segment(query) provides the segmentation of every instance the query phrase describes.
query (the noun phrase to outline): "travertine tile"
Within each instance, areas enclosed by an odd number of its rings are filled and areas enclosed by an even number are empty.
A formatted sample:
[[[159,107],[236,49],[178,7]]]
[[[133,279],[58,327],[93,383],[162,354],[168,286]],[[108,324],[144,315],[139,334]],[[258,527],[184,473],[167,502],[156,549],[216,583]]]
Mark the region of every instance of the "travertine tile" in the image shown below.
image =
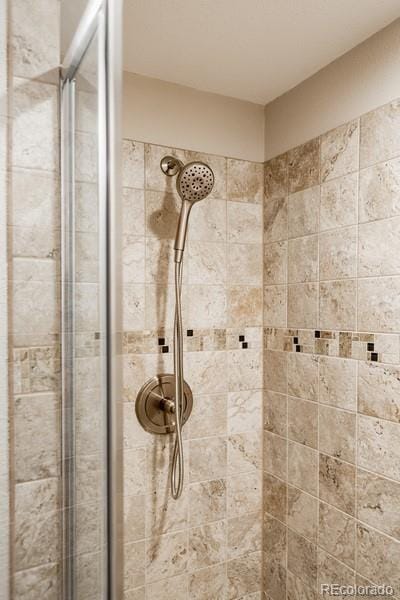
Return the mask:
[[[133,542],[135,543],[124,544],[123,549],[123,555],[124,559],[123,566],[123,589],[126,590],[144,585],[145,581],[146,555],[145,541]]]
[[[264,241],[268,243],[281,240],[287,239],[288,235],[288,201],[287,197],[278,197],[274,198],[266,198],[264,204]]]
[[[191,383],[192,392],[195,394],[219,394],[227,391],[227,360],[225,352],[211,351],[197,352],[187,353],[186,376]]]
[[[326,406],[319,406],[319,450],[324,453],[341,459],[351,463],[355,463],[356,441],[356,414],[347,412]]]
[[[226,483],[225,479],[216,479],[218,480],[207,481],[196,484],[189,485],[189,520],[190,526],[201,525],[209,522],[223,520],[226,516]]]
[[[254,389],[261,389],[263,376],[262,371],[262,356],[260,350],[244,349],[228,351],[228,367],[228,387],[230,392],[240,391]],[[260,394],[260,406],[262,401]]]
[[[17,334],[32,335],[36,335],[54,333],[58,333],[59,329],[59,294],[56,281],[26,281],[21,280],[13,282],[12,289],[13,298],[12,317],[13,315],[12,325],[13,333]],[[40,311],[36,310],[37,305],[41,307]]]
[[[288,357],[288,393],[293,396],[316,401],[318,400],[318,357],[310,354],[290,353]]]
[[[263,450],[263,469],[285,481],[287,477],[287,440],[267,431],[264,431]]]
[[[42,600],[53,600],[60,594],[60,575],[58,563],[51,563],[31,569],[17,572],[14,577],[14,591],[18,599],[23,600],[35,600],[39,597]]]
[[[189,282],[196,284],[222,284],[226,282],[226,248],[224,244],[217,243],[213,244],[204,242],[190,242],[188,246],[188,258]],[[240,281],[232,281],[232,283],[243,283]]]
[[[299,443],[313,448],[317,448],[318,436],[318,405],[314,402],[303,400],[289,396],[288,399],[288,438]]]
[[[352,278],[347,280],[338,280],[321,283],[319,291],[320,323],[320,327],[325,329],[356,330],[356,294],[357,282]]]
[[[189,479],[191,483],[199,481],[226,477],[227,451],[226,439],[223,437],[215,437],[190,441],[189,475]]]
[[[264,387],[269,390],[285,394],[287,393],[287,371],[288,367],[287,363],[288,357],[287,353],[283,352],[266,350],[264,353]]]
[[[357,228],[355,226],[339,229],[320,234],[319,241],[319,272],[320,280],[339,279],[351,277],[355,277],[357,273]]]
[[[227,251],[227,278],[230,284],[251,285],[261,285],[263,274],[262,247],[258,244],[229,244]]]
[[[267,513],[273,516],[283,522],[286,522],[287,518],[287,484],[283,481],[264,471],[263,476],[263,506],[264,514]]]
[[[297,237],[317,233],[318,229],[320,197],[320,186],[315,186],[308,189],[290,195],[288,203],[288,231],[289,237]]]
[[[400,184],[400,159],[395,159],[387,162],[383,162],[360,171],[359,210],[359,222],[364,222],[393,217],[400,214],[400,202],[399,198]]]
[[[400,217],[399,217],[362,224],[359,227],[358,266],[358,276],[363,277],[386,275],[400,275]]]
[[[362,413],[371,416],[390,420],[399,423],[400,421],[400,369],[396,366],[383,365],[360,361],[358,369],[358,410]]]
[[[287,323],[289,327],[298,328],[316,328],[318,319],[318,285],[315,283],[300,283],[298,284],[292,284],[288,286],[288,314]]]
[[[266,390],[264,392],[264,408],[263,412],[264,424],[264,429],[273,433],[286,437],[287,433],[287,415],[288,411],[286,395]]]
[[[221,600],[225,600],[227,592],[227,581],[226,564],[219,564],[203,569],[197,571],[191,574],[189,580],[189,590],[190,598],[194,600],[215,600],[215,598],[221,598]]]
[[[372,111],[366,114],[361,117],[360,154],[360,168],[385,160],[396,157],[400,154],[400,144],[398,136],[398,131],[400,124],[400,100],[394,100],[394,101]]]
[[[124,453],[124,469],[125,473],[124,480],[124,496],[130,496],[143,494],[146,490],[146,450],[143,446],[129,450],[125,448]]]
[[[358,465],[365,469],[379,473],[400,481],[400,424],[364,416],[360,415],[358,419]]]
[[[185,529],[188,525],[188,496],[186,488],[179,499],[175,500],[171,497],[169,489],[159,488],[151,493],[145,496],[145,509],[144,513],[145,519],[145,532],[147,538],[159,536],[163,534]]]
[[[261,510],[262,498],[261,499],[262,489],[261,474],[257,472],[228,476],[227,483],[227,512],[231,517]]]
[[[188,236],[189,241],[225,242],[227,238],[227,204],[225,200],[219,200],[211,196],[208,196],[200,202],[197,202],[193,207],[191,215],[191,219],[195,222],[195,226],[189,227]]]
[[[263,312],[264,316],[264,326],[282,327],[286,327],[287,323],[287,286],[283,285],[273,285],[264,287],[264,308]]]
[[[289,441],[288,448],[288,482],[293,485],[313,495],[317,495],[318,483],[318,453],[314,450],[305,446]]]
[[[264,515],[264,528],[263,532],[264,538],[263,551],[264,549],[263,560],[263,587],[266,594],[271,598],[279,598],[285,595],[286,591],[286,551],[287,547],[286,538],[286,527],[281,523],[268,515]]]
[[[261,551],[262,531],[262,516],[260,512],[254,512],[227,520],[227,559],[232,559],[258,551]]]
[[[313,589],[316,589],[317,579],[317,546],[313,543],[289,529],[288,532],[288,569],[302,580]]]
[[[318,594],[305,583],[300,579],[288,571],[287,576],[287,596],[288,600],[317,600]]]
[[[145,504],[146,496],[143,494],[140,495],[130,496],[123,496],[123,527],[124,541],[127,542],[139,541],[145,538],[145,519],[141,518],[139,520],[138,515],[145,515]]]
[[[195,285],[190,285],[187,292],[188,298],[188,322],[192,328],[196,329],[209,328],[225,328],[227,324],[227,305],[226,288],[222,285],[206,285],[199,284]]]
[[[381,277],[377,278],[359,279],[358,284],[358,329],[362,331],[399,332],[400,328],[400,313],[399,309],[400,303],[399,299],[400,295],[400,277]]]
[[[290,193],[296,192],[310,187],[319,183],[320,165],[320,143],[318,137],[289,151],[288,154],[288,167],[289,189]]]
[[[192,411],[190,418],[184,428],[189,432],[189,438],[199,438],[203,437],[225,435],[227,431],[227,401],[225,393],[218,395],[197,395],[194,400]]]
[[[228,588],[228,600],[234,600],[242,597],[246,598],[246,594],[251,594],[261,589],[261,552],[255,552],[246,556],[231,560],[227,564]]]
[[[235,202],[227,202],[227,231],[228,235],[227,240],[231,243],[262,243],[263,237],[262,205],[253,203]],[[213,208],[208,212],[213,214]]]
[[[350,515],[355,515],[355,468],[351,465],[325,455],[320,454],[319,459],[319,497],[329,503]]]
[[[390,585],[395,589],[396,595],[400,587],[400,573],[398,566],[400,563],[400,543],[363,525],[357,524],[357,561],[358,571],[370,580]]]
[[[45,231],[56,229],[60,225],[59,210],[59,182],[57,177],[50,173],[42,171],[34,171],[22,169],[15,169],[11,180],[12,188],[12,201],[10,209],[9,224],[21,227],[33,228],[38,227]]]
[[[227,191],[228,199],[235,201],[261,203],[263,199],[263,164],[240,160],[227,159]]]
[[[359,123],[357,119],[351,122],[336,128],[321,136],[320,145],[321,143],[321,181],[332,179],[358,170],[359,144]]]
[[[268,243],[264,245],[264,285],[279,284],[283,284],[287,282],[287,241],[280,241],[282,242]]]
[[[400,492],[400,484],[390,480],[368,472],[359,469],[357,472],[357,517],[362,521],[383,532],[400,540],[400,513],[398,500]]]
[[[188,586],[188,573],[183,573],[183,574],[172,577],[148,584],[143,589],[143,593],[140,589],[133,594],[132,598],[129,596],[123,600],[145,600],[145,591],[148,598],[157,598],[157,600],[168,600],[172,597],[177,600],[188,600],[187,592]]]
[[[354,586],[355,582],[355,572],[351,569],[328,554],[319,548],[318,553],[318,584],[319,588],[324,583],[329,585]],[[340,595],[339,598],[346,598]]]
[[[176,157],[183,162],[185,161],[184,151],[163,146],[159,146],[151,144],[144,144],[145,185],[145,190],[152,190],[162,192],[170,192],[175,190],[175,181],[171,178],[165,176],[160,167],[160,162],[163,157],[167,155],[171,155]]]
[[[145,559],[146,567],[146,582],[150,583],[165,578],[180,574],[186,570],[188,555],[187,532],[179,532],[152,538],[146,541],[146,555]]]
[[[349,567],[354,568],[355,560],[355,520],[344,513],[327,504],[320,502],[319,509],[319,518],[318,541],[319,546],[342,562],[346,563]]]
[[[299,238],[289,240],[288,249],[288,279],[289,283],[302,283],[317,280],[318,272],[318,236],[306,236]]]
[[[145,293],[146,289],[144,284],[128,283],[124,283],[123,292],[122,296],[123,300],[122,321],[123,329],[128,331],[139,330],[143,329],[143,324],[145,321]],[[82,312],[82,321],[85,317],[85,311],[83,307]],[[146,319],[147,325],[151,325],[148,319]],[[160,323],[154,323],[155,326],[162,324]],[[90,329],[96,329],[96,325]],[[81,296],[84,297],[84,291]]]
[[[229,327],[254,326],[262,326],[263,302],[263,292],[262,287],[254,286],[234,286],[227,289],[227,301],[228,305],[227,322]]]
[[[266,162],[264,166],[264,173],[265,195],[266,199],[275,198],[281,198],[287,195],[288,191],[288,175],[287,154],[282,154]]]
[[[358,173],[353,173],[324,183],[321,186],[320,219],[320,231],[328,230],[351,225],[357,223],[358,185]]]
[[[346,359],[326,357],[319,357],[319,402],[350,410],[355,410],[357,399],[357,365],[356,361]]]
[[[242,472],[247,472],[256,470],[261,468],[262,464],[262,440],[261,431],[254,431],[244,433],[240,433],[229,436],[227,441],[228,459],[228,473],[233,475]]]
[[[194,571],[226,560],[227,548],[226,538],[227,528],[225,520],[197,527],[189,530],[189,559],[190,569]]]
[[[293,530],[312,541],[316,541],[317,537],[318,519],[318,500],[314,497],[309,495],[294,487],[288,486],[288,510],[287,525]]]

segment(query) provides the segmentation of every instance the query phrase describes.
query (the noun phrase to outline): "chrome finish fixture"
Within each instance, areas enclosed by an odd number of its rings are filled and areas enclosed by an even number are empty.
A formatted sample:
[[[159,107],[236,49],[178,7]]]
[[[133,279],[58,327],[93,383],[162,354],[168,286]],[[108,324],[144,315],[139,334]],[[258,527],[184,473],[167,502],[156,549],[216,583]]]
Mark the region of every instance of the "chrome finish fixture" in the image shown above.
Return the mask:
[[[173,374],[163,374],[154,377],[147,381],[138,393],[136,401],[136,414],[139,421],[143,428],[150,433],[161,434],[167,434],[175,432],[175,378]],[[181,415],[182,425],[186,422],[191,413],[193,404],[193,398],[191,390],[188,384],[184,381],[184,392]]]
[[[183,166],[183,164],[180,160],[175,157],[167,155],[161,159],[160,164],[161,169],[166,176],[171,177],[178,175]]]
[[[150,396],[151,400],[148,409],[151,413],[152,428],[147,431],[154,431],[154,424],[168,430],[160,433],[175,432],[175,441],[170,476],[171,494],[174,499],[178,499],[182,494],[184,478],[184,463],[182,433],[182,426],[190,415],[192,403],[190,388],[184,381],[183,358],[183,332],[181,298],[183,265],[183,257],[190,213],[193,205],[210,194],[214,184],[214,175],[212,169],[205,163],[196,161],[183,165],[177,158],[170,156],[164,156],[160,163],[161,170],[168,176],[178,175],[177,180],[177,190],[182,202],[174,248],[175,274],[175,309],[174,332],[174,375],[164,376],[171,378],[167,381],[171,386],[173,378],[173,391],[163,395],[158,390],[154,401],[154,393]],[[137,398],[136,409],[143,401],[144,389],[149,396],[146,386],[151,385],[152,380],[143,387]],[[139,420],[145,428],[143,414],[137,411]],[[173,416],[174,429],[170,429]]]

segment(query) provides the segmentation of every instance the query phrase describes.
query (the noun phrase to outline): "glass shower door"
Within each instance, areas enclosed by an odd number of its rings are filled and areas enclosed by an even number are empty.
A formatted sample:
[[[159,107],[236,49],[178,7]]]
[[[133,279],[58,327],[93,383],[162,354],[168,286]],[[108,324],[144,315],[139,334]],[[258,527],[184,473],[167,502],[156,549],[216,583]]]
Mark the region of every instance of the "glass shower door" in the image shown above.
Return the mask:
[[[115,119],[111,105],[116,96],[110,71],[109,38],[109,8],[107,2],[98,1],[90,3],[82,18],[65,59],[62,86],[62,102],[63,258],[63,414],[62,418],[63,440],[63,600],[105,600],[117,598],[113,566],[115,562],[115,477],[113,466],[115,461],[114,408],[113,354],[114,336],[112,289],[112,208],[115,195],[116,149],[113,145],[113,128]]]

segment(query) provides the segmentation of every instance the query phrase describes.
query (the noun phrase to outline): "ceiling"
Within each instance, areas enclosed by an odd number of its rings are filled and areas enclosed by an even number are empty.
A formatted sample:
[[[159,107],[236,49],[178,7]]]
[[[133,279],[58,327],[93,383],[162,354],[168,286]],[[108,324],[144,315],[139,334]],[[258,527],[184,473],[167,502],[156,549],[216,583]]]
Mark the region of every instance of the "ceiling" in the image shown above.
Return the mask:
[[[400,0],[125,0],[124,29],[124,67],[127,71],[195,88],[261,104],[265,104],[298,84],[400,16]]]

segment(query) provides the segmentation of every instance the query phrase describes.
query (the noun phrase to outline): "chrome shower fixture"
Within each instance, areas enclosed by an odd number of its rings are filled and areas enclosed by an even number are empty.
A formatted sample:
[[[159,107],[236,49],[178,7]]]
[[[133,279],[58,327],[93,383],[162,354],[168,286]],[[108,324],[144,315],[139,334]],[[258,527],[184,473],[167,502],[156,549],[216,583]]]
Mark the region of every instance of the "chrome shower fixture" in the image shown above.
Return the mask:
[[[160,165],[162,171],[169,177],[177,175],[176,187],[179,195],[182,200],[182,204],[181,209],[174,247],[175,253],[175,262],[181,262],[185,245],[189,216],[193,204],[207,197],[212,191],[214,184],[214,175],[212,169],[205,163],[198,161],[194,161],[185,165],[177,158],[170,156],[166,156],[162,158]]]
[[[210,194],[214,185],[214,175],[212,169],[205,163],[198,161],[191,162],[185,165],[178,159],[172,156],[166,156],[161,159],[160,166],[165,175],[169,177],[177,176],[176,187],[182,202],[174,245],[175,277],[175,309],[174,332],[174,374],[160,374],[148,381],[139,391],[136,401],[136,413],[139,421],[146,430],[155,433],[175,433],[175,439],[170,476],[171,494],[174,499],[179,498],[183,490],[184,474],[184,463],[182,433],[182,427],[190,415],[192,407],[192,393],[190,387],[184,380],[183,363],[183,333],[181,300],[183,257],[190,213],[193,205]]]

